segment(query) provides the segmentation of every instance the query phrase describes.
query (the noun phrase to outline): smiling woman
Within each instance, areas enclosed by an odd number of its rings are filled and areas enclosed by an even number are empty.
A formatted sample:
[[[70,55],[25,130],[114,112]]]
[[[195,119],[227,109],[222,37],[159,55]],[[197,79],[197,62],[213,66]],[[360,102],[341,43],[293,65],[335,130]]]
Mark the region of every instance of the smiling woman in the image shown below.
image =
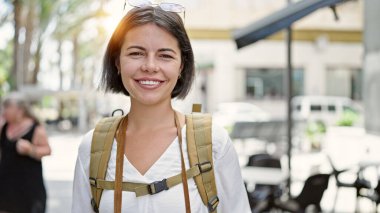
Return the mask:
[[[171,48],[171,50],[177,49],[176,55],[180,60],[183,70],[179,70],[181,75],[172,93],[172,97],[185,98],[190,90],[194,77],[194,57],[190,41],[184,28],[182,20],[178,14],[170,12],[167,12],[157,7],[147,10],[146,6],[138,13],[131,13],[123,18],[117,27],[111,38],[107,48],[104,60],[102,79],[101,85],[106,91],[119,92],[129,95],[129,93],[122,83],[122,80],[119,76],[119,71],[117,61],[122,59],[118,58],[121,56],[122,46],[125,46],[126,37],[128,36],[127,32],[132,31],[136,31],[134,28],[148,24],[152,24],[157,28],[161,29],[163,33],[169,36],[176,46]],[[143,35],[146,36],[150,34],[147,30]],[[154,39],[156,41],[161,43],[160,39]],[[145,48],[140,46],[140,50]],[[161,48],[169,49],[163,46]]]
[[[90,131],[84,138],[78,152],[78,157],[75,172],[72,213],[91,212],[142,212],[146,213],[157,212],[195,212],[199,213],[214,212],[250,212],[247,196],[243,183],[237,156],[227,132],[223,128],[211,124],[211,116],[199,115],[199,117],[186,116],[174,110],[171,104],[172,98],[185,98],[191,87],[194,77],[194,58],[192,48],[181,18],[177,13],[167,11],[159,5],[152,5],[148,0],[139,0],[140,6],[131,10],[121,21],[110,39],[105,55],[101,86],[107,91],[122,93],[130,97],[131,103],[130,111],[123,117],[106,118],[99,122],[94,131]]]
[[[171,94],[176,84],[182,69],[181,58],[181,54],[178,43],[174,36],[154,24],[150,23],[131,29],[126,35],[120,52],[120,56],[116,63],[117,68],[122,80],[124,88],[127,90],[132,99],[139,100],[146,104],[162,101],[165,99],[171,100]]]

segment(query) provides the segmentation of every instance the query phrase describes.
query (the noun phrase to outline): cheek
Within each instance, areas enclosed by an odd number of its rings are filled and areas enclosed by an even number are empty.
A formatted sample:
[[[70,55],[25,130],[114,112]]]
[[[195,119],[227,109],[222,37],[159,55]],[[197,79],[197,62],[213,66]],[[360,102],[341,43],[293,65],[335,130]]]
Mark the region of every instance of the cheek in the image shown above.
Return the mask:
[[[11,109],[5,109],[3,113],[4,115],[4,117],[9,118],[11,118],[13,114],[14,115],[15,114],[13,110]]]
[[[130,74],[129,73],[124,71],[124,73],[122,70],[121,75],[121,80],[124,88],[130,93],[130,86],[132,83],[131,84],[131,79],[132,79]]]
[[[128,64],[128,65],[127,67],[124,63],[124,65],[121,65],[120,74],[122,80],[124,85],[127,80],[132,78],[132,77],[136,72],[136,68],[132,65],[134,64]]]
[[[137,61],[129,60],[125,59],[121,59],[120,62],[120,69],[121,75],[132,75],[138,71],[141,66],[141,64]]]
[[[177,79],[181,71],[181,69],[180,65],[176,64],[169,64],[171,65],[163,66],[162,65],[162,69],[166,76],[171,79]]]

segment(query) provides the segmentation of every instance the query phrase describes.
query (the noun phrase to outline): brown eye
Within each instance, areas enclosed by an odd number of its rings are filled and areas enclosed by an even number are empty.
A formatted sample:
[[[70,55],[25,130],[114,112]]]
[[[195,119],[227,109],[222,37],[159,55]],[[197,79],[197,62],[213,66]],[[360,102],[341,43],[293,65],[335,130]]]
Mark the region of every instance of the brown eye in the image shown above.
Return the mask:
[[[127,55],[132,56],[136,56],[134,57],[140,56],[144,56],[144,53],[142,52],[132,52]]]
[[[173,59],[174,57],[170,55],[166,54],[164,54],[160,55],[161,58],[168,59]]]

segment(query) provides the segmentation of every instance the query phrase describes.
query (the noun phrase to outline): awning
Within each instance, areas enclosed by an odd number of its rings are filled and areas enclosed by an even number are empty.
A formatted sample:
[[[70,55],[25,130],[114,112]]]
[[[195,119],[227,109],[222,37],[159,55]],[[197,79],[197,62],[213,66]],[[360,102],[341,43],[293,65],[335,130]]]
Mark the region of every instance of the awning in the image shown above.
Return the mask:
[[[238,48],[239,49],[243,47],[253,43],[290,26],[291,24],[317,10],[324,7],[332,7],[340,3],[345,2],[349,0],[303,0],[296,3],[293,3],[282,9],[242,29],[236,30],[233,36]]]

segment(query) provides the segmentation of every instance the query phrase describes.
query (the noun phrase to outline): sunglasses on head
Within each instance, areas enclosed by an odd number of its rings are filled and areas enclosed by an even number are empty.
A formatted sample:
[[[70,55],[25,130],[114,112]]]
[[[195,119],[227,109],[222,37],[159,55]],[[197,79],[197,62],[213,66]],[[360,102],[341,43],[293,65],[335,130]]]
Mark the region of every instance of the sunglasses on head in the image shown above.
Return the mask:
[[[155,7],[157,6],[161,8],[161,9],[165,11],[170,12],[180,13],[185,12],[185,10],[184,6],[180,5],[181,4],[163,2],[159,3],[155,3],[150,0],[128,0],[128,4],[133,7],[137,7],[139,8],[147,6],[151,6]],[[125,10],[126,2],[126,1],[125,0],[124,8]]]

